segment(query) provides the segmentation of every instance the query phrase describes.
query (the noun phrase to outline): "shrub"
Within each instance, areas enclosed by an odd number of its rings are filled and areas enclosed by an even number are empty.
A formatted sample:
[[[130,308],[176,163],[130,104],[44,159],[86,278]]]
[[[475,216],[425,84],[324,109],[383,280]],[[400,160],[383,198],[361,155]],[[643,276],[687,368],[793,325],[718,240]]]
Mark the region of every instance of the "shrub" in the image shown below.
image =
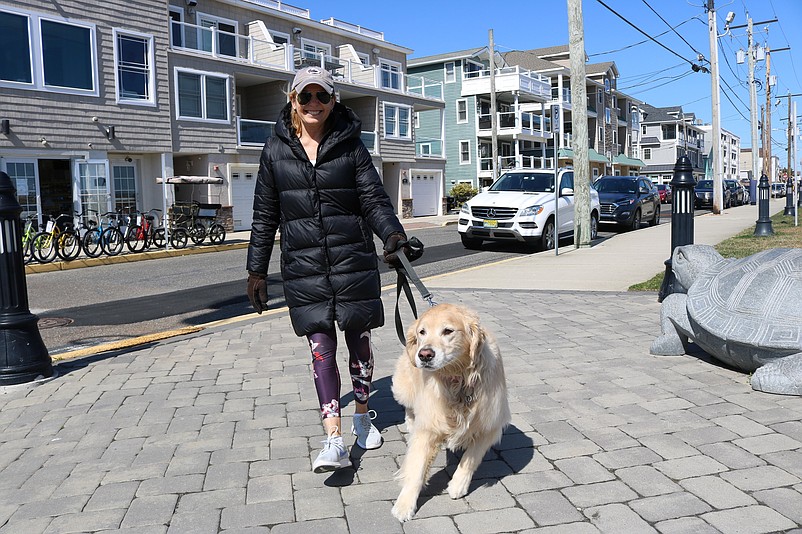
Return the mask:
[[[460,183],[451,188],[451,196],[453,196],[455,200],[455,204],[456,208],[460,208],[464,202],[468,200],[477,194],[478,194],[478,190],[468,183]]]

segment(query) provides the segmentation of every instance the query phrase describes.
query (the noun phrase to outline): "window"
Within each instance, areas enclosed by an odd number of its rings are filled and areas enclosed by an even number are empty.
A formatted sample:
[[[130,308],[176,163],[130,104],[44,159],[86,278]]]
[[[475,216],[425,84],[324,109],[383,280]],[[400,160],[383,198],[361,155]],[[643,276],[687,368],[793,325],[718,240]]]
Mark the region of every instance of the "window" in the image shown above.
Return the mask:
[[[396,139],[411,139],[411,131],[410,127],[411,113],[411,107],[395,104],[384,103],[384,137]]]
[[[318,66],[320,66],[321,54],[325,56],[331,56],[331,46],[328,44],[306,39],[302,39],[302,57],[306,59],[315,61]]]
[[[606,108],[605,111],[605,122],[609,124],[611,123],[611,110],[610,108]]]
[[[646,135],[647,131],[647,129],[646,125],[642,125],[641,128],[641,133],[642,135]]]
[[[117,101],[123,103],[155,103],[154,96],[154,82],[153,67],[154,61],[152,36],[135,34],[119,31],[114,29],[115,57],[115,66],[117,90]]]
[[[643,157],[646,161],[647,160],[651,159],[651,153],[652,149],[650,148],[643,148]]]
[[[447,62],[444,67],[445,74],[444,75],[445,83],[453,83],[456,81],[455,68],[455,62]]]
[[[601,87],[598,87],[597,90],[597,99],[598,103],[603,103],[604,100],[603,95],[603,91]]]
[[[381,87],[385,89],[390,89],[401,90],[401,65],[398,63],[392,62],[385,60],[380,60],[381,82]]]
[[[119,164],[112,167],[114,196],[114,209],[128,212],[132,212],[136,210],[136,197],[135,168],[133,164]]]
[[[463,64],[464,76],[466,78],[471,78],[480,77],[481,73],[485,68],[482,64],[466,59]]]
[[[176,100],[178,104],[177,119],[194,119],[229,122],[229,85],[227,76],[209,73],[176,69]]]
[[[670,124],[661,126],[662,136],[663,140],[676,139],[676,128],[674,124]]]
[[[470,149],[470,141],[464,140],[466,141],[459,141],[459,161],[461,165],[467,164],[471,164]]]
[[[431,143],[422,143],[420,146],[420,155],[423,156],[430,156],[431,154]]]
[[[184,35],[183,14],[183,10],[174,6],[170,6],[169,15],[171,30],[170,29],[171,46],[180,48],[184,46]]]
[[[273,43],[280,45],[286,45],[289,41],[289,34],[284,33],[271,30],[268,30],[270,36],[271,36]]]
[[[96,45],[95,26],[90,24],[71,22],[49,18],[33,13],[0,11],[0,25],[2,36],[0,40],[0,48],[3,52],[0,62],[0,86],[35,89],[64,93],[99,95],[96,85],[97,69],[95,49]]]
[[[468,123],[467,99],[460,99],[456,101],[456,123]]]

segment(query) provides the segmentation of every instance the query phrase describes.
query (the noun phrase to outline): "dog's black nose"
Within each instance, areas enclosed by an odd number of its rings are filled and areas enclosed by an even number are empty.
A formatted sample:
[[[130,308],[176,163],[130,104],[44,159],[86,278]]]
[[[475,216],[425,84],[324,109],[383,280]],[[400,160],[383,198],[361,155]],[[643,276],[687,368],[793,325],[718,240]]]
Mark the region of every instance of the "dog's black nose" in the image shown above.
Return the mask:
[[[429,349],[421,349],[418,354],[418,357],[421,362],[426,363],[430,362],[434,358],[435,354],[433,350]]]

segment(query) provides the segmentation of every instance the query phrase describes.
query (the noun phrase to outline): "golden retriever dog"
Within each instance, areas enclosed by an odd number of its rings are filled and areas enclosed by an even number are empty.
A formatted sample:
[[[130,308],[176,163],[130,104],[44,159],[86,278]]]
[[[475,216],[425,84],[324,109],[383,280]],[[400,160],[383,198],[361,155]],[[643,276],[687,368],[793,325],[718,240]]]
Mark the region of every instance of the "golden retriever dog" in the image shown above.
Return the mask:
[[[405,351],[399,359],[394,371],[392,389],[395,399],[405,407],[405,420],[409,435],[407,452],[397,476],[402,482],[402,489],[391,513],[402,522],[411,519],[417,510],[418,497],[428,478],[429,470],[442,445],[451,451],[465,450],[448,487],[449,496],[455,500],[467,494],[473,475],[489,448],[501,439],[503,430],[510,422],[505,376],[501,355],[494,338],[480,324],[476,313],[464,307],[447,304],[440,304],[427,310],[407,331]]]

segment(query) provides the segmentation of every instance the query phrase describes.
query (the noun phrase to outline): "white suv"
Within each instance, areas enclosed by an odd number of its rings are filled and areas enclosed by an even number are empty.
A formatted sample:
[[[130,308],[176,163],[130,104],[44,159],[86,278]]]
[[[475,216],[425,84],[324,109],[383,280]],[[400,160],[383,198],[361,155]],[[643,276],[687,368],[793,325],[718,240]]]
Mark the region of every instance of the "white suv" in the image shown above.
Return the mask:
[[[514,170],[504,174],[490,186],[488,190],[477,195],[463,204],[459,215],[458,228],[463,245],[470,249],[479,248],[484,240],[524,242],[531,245],[537,245],[546,251],[555,247],[554,170]],[[559,171],[560,189],[558,225],[560,238],[573,236],[574,226],[574,171],[569,169]],[[590,187],[591,240],[597,238],[600,207],[598,192]]]

